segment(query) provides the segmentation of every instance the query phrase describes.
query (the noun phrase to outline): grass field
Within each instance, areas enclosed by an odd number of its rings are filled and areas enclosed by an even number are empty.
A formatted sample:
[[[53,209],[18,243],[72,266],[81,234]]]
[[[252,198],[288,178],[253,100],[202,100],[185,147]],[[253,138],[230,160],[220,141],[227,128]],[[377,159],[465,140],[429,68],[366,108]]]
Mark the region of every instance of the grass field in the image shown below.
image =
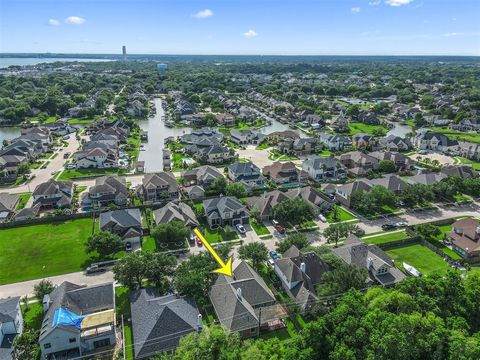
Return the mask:
[[[146,236],[143,238],[142,245],[142,250],[148,252],[154,252],[157,250],[155,240],[150,236]]]
[[[351,122],[349,125],[350,132],[349,133],[350,135],[354,135],[360,133],[364,133],[368,134],[373,135],[374,131],[381,131],[384,135],[388,132],[387,128],[381,125],[369,125],[361,123],[357,123]]]
[[[64,222],[12,228],[0,230],[0,270],[0,284],[5,284],[79,271],[83,269],[90,257],[85,252],[84,245],[92,230],[92,219],[86,218]]]
[[[124,325],[125,347],[126,351],[125,354],[125,358],[129,360],[134,360],[133,336],[131,324],[127,322],[131,312],[130,307],[130,298],[129,300],[130,293],[127,287],[115,287],[115,294],[116,312],[117,320],[121,321],[122,314],[124,318]]]
[[[466,133],[458,131],[454,131],[449,129],[439,128],[435,128],[431,130],[433,131],[445,134],[447,137],[453,140],[463,141],[467,142],[480,143],[480,134],[474,132],[470,133]]]
[[[267,227],[262,224],[259,224],[252,218],[250,222],[250,224],[253,229],[257,235],[266,235],[270,234],[270,233]]]
[[[404,270],[402,262],[405,262],[414,267],[425,275],[436,273],[443,273],[450,269],[447,263],[442,258],[426,247],[418,244],[401,247],[385,251],[395,262],[396,266],[402,270]]]
[[[19,202],[17,205],[16,210],[20,210],[23,209],[30,198],[31,194],[32,193],[28,192],[26,193],[22,193],[18,194],[20,198]]]
[[[397,231],[395,232],[387,232],[382,235],[375,236],[371,237],[364,237],[363,240],[365,243],[372,244],[381,244],[406,239],[410,237],[405,231]]]
[[[97,169],[91,168],[93,169],[78,169],[64,170],[57,179],[60,180],[70,180],[75,178],[90,177],[117,174],[123,174],[129,171],[125,169]]]
[[[474,170],[480,171],[480,162],[475,161],[460,157],[455,157],[456,160],[462,164],[470,164]]]
[[[27,329],[40,330],[42,324],[44,313],[42,304],[37,302],[38,303],[30,303],[28,306],[28,311],[25,306],[26,305],[22,305],[22,310],[24,318],[24,324]]]
[[[300,159],[295,155],[291,154],[283,154],[276,150],[271,150],[270,155],[267,157],[271,160],[278,161],[285,161],[296,160]]]
[[[237,233],[234,231],[225,231],[223,228],[211,229],[207,226],[203,226],[203,234],[208,242],[212,244],[218,242],[229,241],[237,239],[238,237]]]
[[[338,218],[337,222],[344,222],[342,221],[353,220],[357,218],[352,214],[348,212],[344,209],[341,207],[337,205],[335,205],[338,210]],[[330,223],[334,223],[335,221],[335,219],[333,217],[333,211],[330,211],[328,215],[327,216],[327,222]]]

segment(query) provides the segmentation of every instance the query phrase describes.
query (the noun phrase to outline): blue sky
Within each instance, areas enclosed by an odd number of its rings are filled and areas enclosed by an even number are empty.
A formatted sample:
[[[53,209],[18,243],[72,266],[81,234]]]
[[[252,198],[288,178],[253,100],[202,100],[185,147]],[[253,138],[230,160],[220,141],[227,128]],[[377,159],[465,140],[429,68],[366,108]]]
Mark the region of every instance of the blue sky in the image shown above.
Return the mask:
[[[126,45],[128,53],[179,54],[294,54],[447,55],[480,55],[480,0],[242,0],[40,0],[0,0],[0,52],[120,53],[122,45]]]

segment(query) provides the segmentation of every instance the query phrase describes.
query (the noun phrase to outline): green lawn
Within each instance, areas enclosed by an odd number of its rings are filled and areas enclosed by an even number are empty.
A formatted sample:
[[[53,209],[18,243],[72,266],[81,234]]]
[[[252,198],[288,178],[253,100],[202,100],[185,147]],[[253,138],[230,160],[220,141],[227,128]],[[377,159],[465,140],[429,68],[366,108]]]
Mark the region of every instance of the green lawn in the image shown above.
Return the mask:
[[[43,317],[44,313],[42,304],[38,302],[34,303],[28,303],[28,311],[22,301],[22,311],[24,318],[24,324],[27,329],[40,330],[42,325]]]
[[[281,340],[284,340],[289,339],[296,335],[297,331],[293,322],[288,318],[284,320],[286,323],[286,327],[284,328],[272,331],[262,332],[259,337],[263,339],[277,338]]]
[[[143,238],[142,245],[142,250],[148,252],[156,252],[156,243],[154,239],[150,236],[146,236]]]
[[[0,269],[4,269],[0,274],[0,284],[5,284],[79,271],[83,269],[91,257],[85,253],[85,243],[92,231],[92,219],[86,218],[62,222],[30,226],[26,226],[0,230]]]
[[[460,157],[456,157],[454,158],[462,164],[471,164],[473,169],[479,171],[480,171],[480,162],[478,162],[474,160],[470,160],[465,158]]]
[[[333,154],[330,150],[326,149],[323,150],[315,154],[322,157],[329,157],[333,155]]]
[[[385,134],[389,131],[388,130],[387,128],[381,125],[369,125],[361,123],[352,122],[349,124],[350,134],[350,135],[354,135],[360,133],[364,133],[372,135],[374,131],[383,131],[381,132]]]
[[[252,227],[257,235],[266,235],[270,234],[269,229],[268,231],[267,227],[262,224],[258,224],[254,219],[251,219],[250,222],[251,227]]]
[[[239,237],[235,231],[231,231],[227,232],[223,228],[211,229],[207,226],[204,226],[202,230],[203,234],[208,242],[211,244],[219,242],[235,240]]]
[[[263,150],[267,149],[271,147],[271,145],[266,142],[264,142],[262,143],[255,148],[258,150]]]
[[[401,247],[385,251],[395,262],[396,266],[402,270],[404,270],[402,263],[405,262],[414,267],[425,275],[436,273],[443,273],[450,269],[447,263],[442,258],[426,247],[418,244]]]
[[[124,174],[129,171],[125,169],[97,169],[93,168],[91,169],[72,169],[63,171],[58,178],[58,180],[71,180],[75,178],[90,177],[117,174]]]
[[[370,237],[363,238],[363,242],[370,244],[381,244],[406,239],[410,237],[405,231],[402,231],[398,232],[386,232],[382,235],[381,235]]]
[[[20,210],[23,209],[30,198],[31,194],[30,192],[26,192],[28,193],[23,193],[17,194],[21,197],[20,198],[19,202],[16,208],[16,210]]]
[[[341,207],[337,205],[333,205],[338,209],[338,222],[344,222],[342,221],[353,220],[357,218],[352,214],[348,212],[344,209]],[[335,221],[333,217],[333,211],[330,211],[326,218],[328,223],[334,223]]]
[[[296,160],[300,159],[295,155],[291,154],[284,154],[274,149],[275,150],[271,150],[270,155],[267,157],[271,160],[278,161],[285,161]]]
[[[124,338],[125,344],[125,359],[128,360],[134,360],[133,336],[132,329],[130,324],[125,323],[124,326],[124,334],[125,340]]]
[[[468,142],[479,143],[480,143],[480,134],[474,132],[470,133],[466,133],[458,131],[454,131],[449,129],[439,128],[433,128],[432,131],[445,134],[448,138],[455,140]]]

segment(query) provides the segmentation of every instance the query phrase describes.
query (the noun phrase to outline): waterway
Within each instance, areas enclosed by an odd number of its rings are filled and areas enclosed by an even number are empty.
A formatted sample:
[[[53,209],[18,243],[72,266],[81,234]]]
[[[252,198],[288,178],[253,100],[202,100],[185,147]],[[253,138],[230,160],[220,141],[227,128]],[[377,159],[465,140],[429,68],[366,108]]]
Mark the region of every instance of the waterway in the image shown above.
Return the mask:
[[[0,127],[0,149],[2,146],[2,144],[4,140],[10,140],[20,136],[21,128],[17,127]]]
[[[412,133],[413,131],[412,127],[409,125],[404,125],[397,123],[395,123],[394,127],[387,133],[387,137],[389,135],[394,135],[403,138],[405,138],[407,134]]]

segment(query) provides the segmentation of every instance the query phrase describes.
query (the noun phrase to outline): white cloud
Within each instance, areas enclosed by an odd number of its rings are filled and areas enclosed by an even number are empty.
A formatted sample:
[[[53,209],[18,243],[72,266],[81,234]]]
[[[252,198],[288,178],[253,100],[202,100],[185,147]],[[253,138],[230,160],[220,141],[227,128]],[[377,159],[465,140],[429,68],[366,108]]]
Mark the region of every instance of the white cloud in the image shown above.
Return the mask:
[[[199,11],[195,14],[192,16],[198,19],[201,19],[211,17],[215,14],[214,13],[212,10],[208,9],[204,9],[204,10]]]
[[[385,3],[391,6],[397,7],[400,6],[409,4],[415,0],[386,0]]]
[[[65,21],[67,24],[76,25],[80,25],[86,22],[86,19],[83,18],[78,16],[70,16],[66,18]]]
[[[251,29],[246,32],[242,34],[245,38],[252,38],[258,36],[258,33],[255,31]]]
[[[454,22],[457,21],[457,18],[453,17],[451,20]]]
[[[352,13],[359,13],[361,9],[359,8],[361,7],[352,7],[351,10]]]
[[[381,0],[373,0],[368,3],[370,6],[377,6],[381,4]]]
[[[56,19],[49,19],[48,22],[49,25],[54,26],[58,26],[60,25],[60,21]]]

